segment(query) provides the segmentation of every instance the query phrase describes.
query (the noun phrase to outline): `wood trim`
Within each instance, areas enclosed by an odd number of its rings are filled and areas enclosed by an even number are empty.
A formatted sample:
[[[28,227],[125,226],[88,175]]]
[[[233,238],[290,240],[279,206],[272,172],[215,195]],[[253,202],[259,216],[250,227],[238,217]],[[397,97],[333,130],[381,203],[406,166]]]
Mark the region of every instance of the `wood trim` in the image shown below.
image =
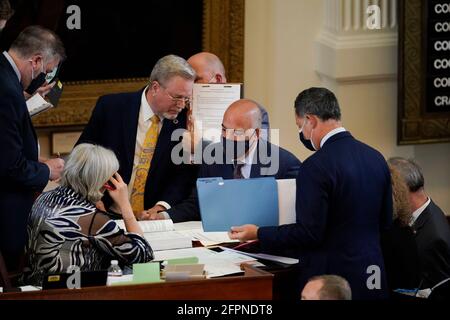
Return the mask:
[[[424,12],[426,4],[426,0],[399,0],[399,54],[398,59],[399,63],[398,98],[398,144],[402,145],[446,142],[450,142],[450,119],[448,114],[425,114],[425,71],[426,47],[424,43]]]
[[[270,273],[250,266],[244,266],[245,276],[237,276],[203,280],[170,282],[147,284],[104,287],[96,287],[68,290],[70,289],[60,289],[41,291],[17,293],[8,293],[0,294],[0,300],[29,300],[33,299],[48,300],[158,300],[272,300],[273,280],[274,276]]]
[[[203,50],[213,52],[221,58],[227,71],[227,81],[232,82],[243,82],[244,42],[244,16],[245,0],[204,0],[203,29]],[[58,107],[41,114],[33,118],[33,124],[38,129],[50,128],[54,131],[63,130],[68,126],[75,127],[81,129],[87,124],[94,106],[99,96],[112,93],[136,91],[148,84],[146,78],[133,78],[131,79],[118,79],[71,82],[65,83],[64,91]]]

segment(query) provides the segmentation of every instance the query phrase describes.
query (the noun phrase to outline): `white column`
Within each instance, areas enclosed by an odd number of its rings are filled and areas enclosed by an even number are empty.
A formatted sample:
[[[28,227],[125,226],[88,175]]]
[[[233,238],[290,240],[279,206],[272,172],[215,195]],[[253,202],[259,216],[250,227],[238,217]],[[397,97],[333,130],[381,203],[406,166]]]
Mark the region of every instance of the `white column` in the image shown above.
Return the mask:
[[[331,78],[327,80],[346,81],[393,78],[397,71],[397,63],[396,58],[392,59],[392,55],[396,56],[397,48],[397,0],[324,0],[325,19],[322,29],[315,43],[316,49],[316,70],[320,76]],[[368,29],[368,22],[369,16],[367,10],[372,4],[380,7],[380,29]]]

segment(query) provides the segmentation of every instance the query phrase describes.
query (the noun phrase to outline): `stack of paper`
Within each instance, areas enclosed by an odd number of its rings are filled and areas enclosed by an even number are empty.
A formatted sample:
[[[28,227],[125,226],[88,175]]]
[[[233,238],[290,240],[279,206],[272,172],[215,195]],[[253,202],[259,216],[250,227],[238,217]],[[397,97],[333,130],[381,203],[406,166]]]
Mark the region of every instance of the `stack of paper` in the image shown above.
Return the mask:
[[[239,255],[240,254],[224,254],[213,251],[206,248],[191,248],[187,249],[170,250],[155,252],[155,261],[166,261],[166,260],[192,257],[196,257],[199,263],[204,265],[204,270],[205,268],[207,278],[213,278],[232,274],[241,273],[240,264],[244,262],[256,261],[256,259]]]
[[[179,232],[174,230],[174,225],[172,220],[154,220],[150,221],[140,221],[138,222],[142,229],[144,233],[144,237],[149,243],[153,250],[153,251],[166,250],[176,249],[183,248],[188,248],[192,247],[192,240],[190,236]],[[116,220],[116,222],[121,228],[125,229],[125,225],[123,220]]]

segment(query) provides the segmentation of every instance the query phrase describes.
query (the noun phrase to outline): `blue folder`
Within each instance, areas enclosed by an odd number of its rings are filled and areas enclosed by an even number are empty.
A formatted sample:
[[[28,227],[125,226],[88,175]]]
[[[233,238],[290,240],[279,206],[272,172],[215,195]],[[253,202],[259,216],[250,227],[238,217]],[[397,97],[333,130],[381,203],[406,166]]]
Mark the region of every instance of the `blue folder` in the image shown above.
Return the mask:
[[[197,180],[197,187],[201,218],[204,231],[208,232],[215,231],[229,231],[231,226],[238,226],[246,224],[255,224],[259,226],[277,226],[279,221],[277,183],[273,177],[265,178],[226,180],[219,178],[201,178]]]

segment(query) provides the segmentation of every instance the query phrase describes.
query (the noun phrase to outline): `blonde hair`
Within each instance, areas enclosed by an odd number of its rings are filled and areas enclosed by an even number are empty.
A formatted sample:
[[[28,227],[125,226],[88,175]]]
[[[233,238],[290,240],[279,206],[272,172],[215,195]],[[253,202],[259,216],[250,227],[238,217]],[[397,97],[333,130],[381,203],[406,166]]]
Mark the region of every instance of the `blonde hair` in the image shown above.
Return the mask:
[[[61,185],[69,187],[93,203],[97,202],[104,196],[100,190],[113,174],[119,170],[119,163],[113,151],[97,145],[84,143],[77,146],[73,149],[66,162],[61,181]]]
[[[393,201],[393,218],[398,220],[402,226],[407,226],[411,219],[412,214],[409,199],[409,189],[400,172],[395,166],[389,164],[389,168],[391,173],[391,178]]]

